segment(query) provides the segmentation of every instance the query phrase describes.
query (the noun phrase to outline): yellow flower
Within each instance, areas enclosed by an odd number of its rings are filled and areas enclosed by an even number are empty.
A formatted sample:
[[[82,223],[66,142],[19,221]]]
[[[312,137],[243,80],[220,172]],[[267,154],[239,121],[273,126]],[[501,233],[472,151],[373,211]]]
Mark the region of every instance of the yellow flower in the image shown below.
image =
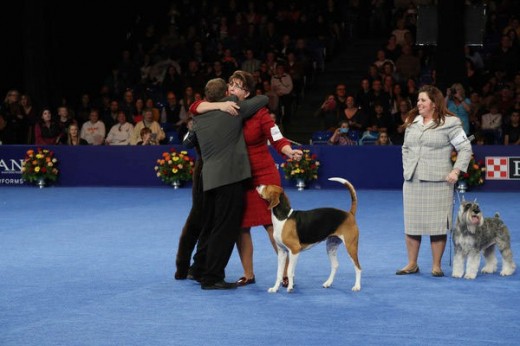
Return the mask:
[[[39,172],[40,171],[40,167],[38,166],[36,166],[34,170],[35,172]]]

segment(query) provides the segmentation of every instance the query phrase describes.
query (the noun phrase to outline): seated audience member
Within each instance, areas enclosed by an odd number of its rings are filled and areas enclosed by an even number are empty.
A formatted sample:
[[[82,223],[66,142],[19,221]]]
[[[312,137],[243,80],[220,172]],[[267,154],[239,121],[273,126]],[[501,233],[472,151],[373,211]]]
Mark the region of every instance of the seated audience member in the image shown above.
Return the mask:
[[[145,127],[140,130],[140,140],[135,144],[138,145],[156,145],[157,143],[154,138],[152,131],[151,132],[150,128]]]
[[[134,128],[133,135],[131,140],[131,144],[134,145],[140,140],[141,136],[141,129],[145,128],[149,128],[152,133],[151,138],[158,144],[165,139],[165,133],[158,122],[153,120],[153,111],[147,107],[143,112],[143,120],[136,124]]]
[[[341,121],[339,126],[334,132],[332,136],[331,136],[329,140],[329,144],[334,145],[340,145],[353,146],[357,145],[357,143],[351,139],[350,140],[349,133],[349,126],[347,121]]]
[[[379,134],[378,139],[376,140],[374,144],[377,145],[392,145],[392,141],[391,143],[388,133],[389,132],[383,131],[382,130]]]
[[[482,115],[481,124],[481,133],[486,139],[486,144],[498,144],[502,143],[502,115],[499,111],[496,103],[490,105],[489,112]]]
[[[134,127],[131,123],[127,122],[126,115],[123,111],[119,111],[117,115],[117,123],[111,127],[104,144],[111,145],[129,145],[133,134]]]
[[[365,132],[364,132],[359,144],[361,145],[374,142],[378,139],[380,132],[386,132],[388,133],[393,130],[393,124],[392,119],[384,110],[382,105],[378,103],[375,103],[373,113],[370,118]]]
[[[97,109],[91,109],[89,116],[89,120],[82,125],[81,130],[81,138],[85,139],[90,145],[102,145],[104,142],[106,131],[104,123],[99,119],[99,114]]]
[[[142,98],[137,98],[135,102],[135,113],[132,115],[131,120],[133,124],[136,124],[140,122],[143,118],[144,102]]]
[[[109,104],[109,105],[108,109],[103,112],[100,112],[100,117],[103,122],[104,122],[105,126],[106,129],[110,129],[111,127],[117,123],[117,115],[119,112],[119,102],[116,100],[111,100]]]
[[[367,117],[364,111],[357,106],[355,100],[354,96],[348,96],[345,101],[344,118],[348,123],[350,131],[354,131],[358,137],[366,128],[367,124]]]
[[[370,101],[371,89],[370,82],[368,78],[363,78],[360,83],[360,87],[356,93],[355,99],[355,103],[365,112],[369,110],[370,108]]]
[[[325,99],[325,100],[320,107],[315,113],[315,116],[321,118],[322,126],[322,130],[328,130],[336,127],[339,120],[337,111],[336,102],[334,95],[330,93]]]
[[[153,99],[149,97],[149,98],[146,99],[145,104],[145,108],[151,109],[152,110],[153,120],[157,122],[160,122],[161,120],[161,111],[156,106],[155,108],[155,103]]]
[[[263,90],[263,94],[267,96],[269,99],[268,107],[270,111],[274,113],[277,117],[279,120],[279,97],[272,89],[270,82],[270,80],[264,80],[262,83]]]
[[[455,83],[446,91],[446,95],[445,99],[448,110],[452,112],[459,117],[462,122],[464,130],[468,136],[470,133],[470,129],[469,114],[471,110],[471,103],[470,99],[466,97],[465,91],[463,86],[459,83]]]
[[[396,66],[396,70],[401,80],[406,80],[410,78],[416,79],[419,77],[421,68],[420,59],[414,55],[411,45],[404,45],[402,48],[402,53],[396,61],[395,66]]]
[[[61,137],[60,143],[64,145],[76,146],[77,145],[88,145],[88,142],[79,136],[79,128],[77,124],[75,123],[71,123],[73,124],[70,124],[67,130],[65,135]]]
[[[406,42],[405,38],[405,34],[410,32],[406,27],[406,22],[404,16],[403,18],[399,18],[396,23],[396,28],[390,33],[395,36],[396,40],[396,43],[402,47],[404,47],[407,42]]]
[[[401,54],[401,45],[398,44],[396,36],[392,34],[393,35],[390,35],[386,44],[384,48],[386,58],[387,58],[395,62],[397,59]]]
[[[271,77],[271,86],[273,91],[278,95],[279,99],[279,105],[281,108],[281,118],[284,118],[284,120],[280,119],[280,124],[289,124],[291,121],[292,103],[293,99],[292,94],[293,88],[293,84],[292,77],[285,72],[285,66],[281,64],[276,66],[275,74]]]
[[[72,123],[75,123],[75,120],[70,117],[69,111],[67,107],[65,106],[61,106],[57,108],[58,121],[57,119],[57,121],[59,126],[61,130],[61,136],[60,141],[68,136],[67,135],[69,127]]]
[[[35,131],[35,145],[55,145],[59,143],[60,138],[61,134],[61,130],[58,123],[53,119],[51,111],[48,109],[43,109],[40,120],[36,123],[34,131]]]
[[[392,114],[393,121],[394,127],[394,131],[391,136],[391,140],[393,144],[398,145],[402,145],[404,141],[404,137],[405,127],[402,125],[404,124],[408,114],[412,107],[410,101],[406,99],[404,99],[399,102],[398,108],[398,112]]]
[[[520,145],[520,110],[514,110],[510,116],[510,124],[506,125],[504,129],[504,145]]]
[[[166,95],[166,102],[161,110],[161,118],[160,122],[163,124],[167,123],[177,131],[181,125],[183,121],[180,116],[181,110],[181,104],[177,100],[176,94],[172,91],[168,91]]]
[[[482,98],[478,92],[471,92],[470,97],[470,103],[471,101],[469,117],[470,125],[470,133],[476,133],[481,131],[481,119],[483,114],[488,112],[486,105],[482,102]]]
[[[241,70],[243,70],[252,74],[254,74],[252,73],[260,68],[261,61],[255,58],[253,49],[249,48],[245,50],[245,58],[242,63],[241,66]]]
[[[384,49],[379,49],[376,54],[376,60],[373,64],[377,66],[379,74],[383,72],[383,65],[387,62],[388,62],[395,66],[394,62],[391,60],[386,58],[386,54]]]
[[[26,123],[20,127],[19,130],[24,132],[23,136],[20,132],[20,143],[27,144],[34,144],[34,126],[36,122],[38,117],[37,112],[33,106],[31,97],[27,94],[22,94],[20,97],[20,110],[23,118],[18,117],[19,119],[24,121]]]

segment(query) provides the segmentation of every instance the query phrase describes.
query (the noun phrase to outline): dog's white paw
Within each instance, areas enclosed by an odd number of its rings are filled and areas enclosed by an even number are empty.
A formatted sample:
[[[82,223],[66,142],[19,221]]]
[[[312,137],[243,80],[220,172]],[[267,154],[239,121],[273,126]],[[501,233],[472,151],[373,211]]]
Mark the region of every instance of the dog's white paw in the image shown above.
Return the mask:
[[[276,287],[272,287],[268,289],[268,292],[271,293],[277,293],[278,289],[278,287],[274,286]]]
[[[481,273],[488,274],[494,273],[497,269],[496,265],[486,265],[481,269]]]
[[[352,291],[360,291],[361,289],[360,285],[355,285],[352,287]]]
[[[324,282],[323,285],[324,288],[328,288],[331,287],[332,283],[332,280],[328,280]]]
[[[294,290],[294,288],[292,287],[287,287],[287,291],[288,293],[292,293]]]
[[[452,277],[455,278],[462,278],[463,274],[464,273],[452,273]]]
[[[515,270],[516,269],[508,267],[510,268],[503,268],[500,273],[501,276],[508,276],[512,275],[515,271]]]
[[[475,274],[477,273],[465,273],[467,274],[463,277],[466,279],[470,279],[469,280],[475,279],[477,275]]]

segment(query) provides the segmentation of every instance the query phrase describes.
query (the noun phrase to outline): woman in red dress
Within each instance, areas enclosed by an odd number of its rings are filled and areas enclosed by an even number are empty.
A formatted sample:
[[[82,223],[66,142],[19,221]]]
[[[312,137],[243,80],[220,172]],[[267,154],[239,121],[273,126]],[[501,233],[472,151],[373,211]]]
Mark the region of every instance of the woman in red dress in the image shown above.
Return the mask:
[[[299,161],[303,154],[301,150],[292,149],[289,141],[284,138],[270,114],[266,106],[244,122],[243,132],[248,152],[251,167],[252,177],[250,185],[247,189],[245,199],[245,206],[240,235],[237,241],[237,246],[245,275],[236,282],[240,286],[256,283],[253,267],[253,246],[250,229],[255,226],[264,226],[268,233],[273,246],[276,252],[277,248],[273,235],[273,230],[270,211],[267,207],[267,202],[260,197],[255,188],[259,185],[276,185],[281,186],[281,178],[269,150],[268,141],[279,153]],[[243,71],[237,71],[229,78],[228,93],[235,95],[241,100],[247,98],[255,88],[255,82],[251,74]],[[216,109],[232,113],[236,112],[233,101],[211,103],[202,101],[194,103],[190,109],[194,115]]]

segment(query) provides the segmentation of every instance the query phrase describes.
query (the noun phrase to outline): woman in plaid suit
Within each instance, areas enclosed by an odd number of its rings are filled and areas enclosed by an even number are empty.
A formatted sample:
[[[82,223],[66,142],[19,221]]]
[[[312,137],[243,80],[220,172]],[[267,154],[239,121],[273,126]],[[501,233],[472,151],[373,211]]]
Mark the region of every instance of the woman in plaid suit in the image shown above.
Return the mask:
[[[399,275],[412,274],[420,272],[417,262],[422,235],[429,235],[431,244],[433,261],[432,268],[432,276],[444,276],[441,266],[441,260],[446,245],[447,231],[451,228],[454,186],[461,171],[466,171],[472,155],[471,145],[463,129],[461,120],[452,113],[447,110],[441,91],[433,86],[425,85],[419,91],[419,95],[416,107],[410,111],[403,126],[406,128],[402,154],[404,182],[403,189],[405,240],[408,256],[408,262],[406,266],[395,273]],[[451,154],[454,149],[458,152],[457,160],[452,166]]]

